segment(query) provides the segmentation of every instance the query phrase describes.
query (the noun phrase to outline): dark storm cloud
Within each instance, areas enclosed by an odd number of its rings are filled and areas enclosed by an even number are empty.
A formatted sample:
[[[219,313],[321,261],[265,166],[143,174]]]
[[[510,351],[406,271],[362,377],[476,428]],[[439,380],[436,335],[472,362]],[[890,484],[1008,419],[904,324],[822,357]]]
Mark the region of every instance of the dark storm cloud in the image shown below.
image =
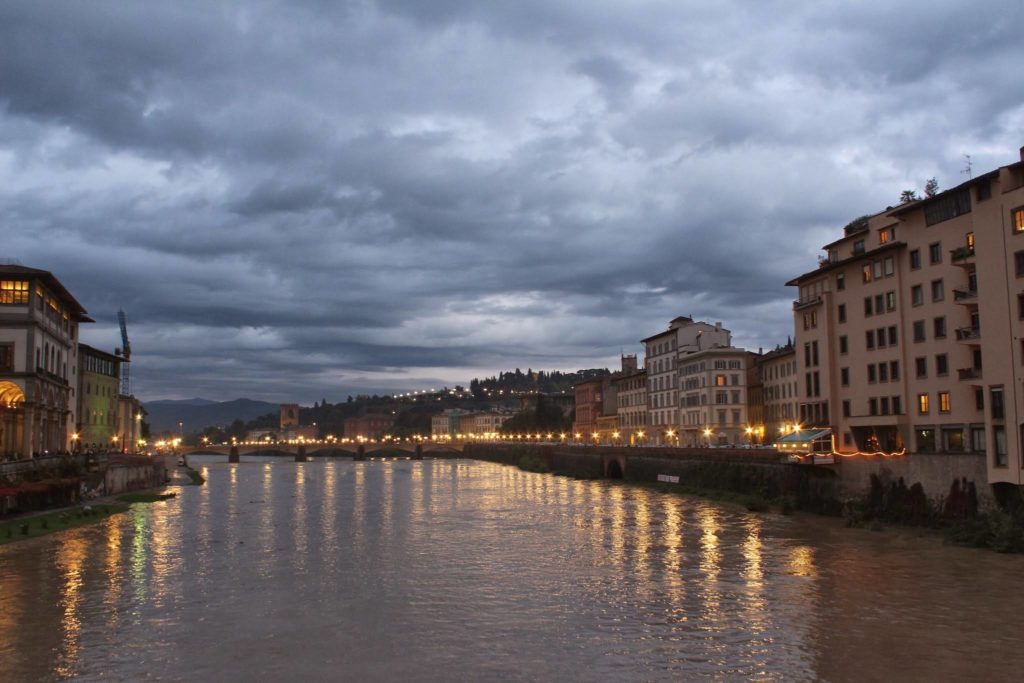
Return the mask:
[[[4,257],[55,271],[98,320],[85,339],[104,348],[117,345],[116,309],[128,310],[139,394],[310,400],[370,390],[429,388],[516,366],[570,369],[607,364],[680,313],[723,322],[741,345],[774,346],[792,332],[786,280],[813,267],[817,251],[852,217],[893,204],[901,191],[935,175],[945,187],[959,182],[965,152],[985,171],[1014,158],[1024,120],[1024,83],[1019,79],[1021,7],[1017,2],[868,4],[804,2],[482,3],[451,0],[215,4],[197,1],[173,3],[55,2],[7,3],[0,8],[0,215]]]

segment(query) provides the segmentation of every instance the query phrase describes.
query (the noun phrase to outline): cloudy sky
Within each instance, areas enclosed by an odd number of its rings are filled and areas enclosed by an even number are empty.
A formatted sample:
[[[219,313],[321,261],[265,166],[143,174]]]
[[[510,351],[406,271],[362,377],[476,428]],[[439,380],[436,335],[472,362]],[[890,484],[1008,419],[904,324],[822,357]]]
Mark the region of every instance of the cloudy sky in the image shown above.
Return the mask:
[[[943,188],[960,183],[967,153],[977,173],[1014,161],[1024,140],[1024,5],[1018,0],[972,2],[700,1],[398,0],[251,2],[0,2],[0,257],[55,272],[97,320],[82,337],[102,349],[117,346],[116,310],[128,312],[136,393],[145,399],[182,397],[338,400],[351,393],[437,387],[513,367],[567,370],[617,364],[620,350],[643,353],[638,342],[681,313],[726,324],[738,345],[772,347],[792,332],[788,278],[813,268],[818,250],[855,216],[882,209],[935,175]]]

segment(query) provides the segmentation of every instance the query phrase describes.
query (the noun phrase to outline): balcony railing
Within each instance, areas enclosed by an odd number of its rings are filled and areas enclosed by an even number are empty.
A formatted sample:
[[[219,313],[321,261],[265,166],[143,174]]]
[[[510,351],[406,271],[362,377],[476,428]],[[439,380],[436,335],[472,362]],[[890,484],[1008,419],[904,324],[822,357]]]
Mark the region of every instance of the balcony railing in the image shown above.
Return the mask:
[[[970,246],[963,246],[951,251],[951,259],[953,263],[965,262],[974,257],[975,253],[974,247]]]
[[[971,341],[980,339],[980,327],[965,327],[956,329],[956,339],[959,341]]]
[[[968,367],[970,368],[966,368],[958,369],[958,378],[962,381],[980,379],[982,375],[981,368]]]
[[[822,302],[822,298],[819,294],[814,296],[808,297],[794,301],[793,306],[794,310],[805,308],[819,304]]]
[[[977,299],[978,293],[976,290],[970,290],[954,289],[954,301],[964,303],[973,301]]]

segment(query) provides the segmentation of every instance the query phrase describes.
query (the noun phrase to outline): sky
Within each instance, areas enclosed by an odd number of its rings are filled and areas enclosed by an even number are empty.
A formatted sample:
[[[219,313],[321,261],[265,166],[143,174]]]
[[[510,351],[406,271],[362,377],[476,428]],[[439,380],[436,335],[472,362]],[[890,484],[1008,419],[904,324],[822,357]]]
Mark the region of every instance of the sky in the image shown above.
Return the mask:
[[[1023,2],[906,2],[617,0],[491,2],[451,0],[124,3],[0,1],[0,258],[54,272],[97,321],[83,328],[82,341],[109,350],[120,345],[115,313],[126,310],[132,347],[134,392],[142,398],[246,398],[300,402],[464,384],[507,368],[559,370],[618,366],[620,352],[644,354],[638,340],[661,331],[679,314],[726,325],[739,347],[772,349],[793,333],[791,277],[815,268],[818,253],[852,218],[896,204],[902,189],[920,189],[933,176],[944,189],[965,181],[966,153],[976,174],[1014,162],[1024,141]]]

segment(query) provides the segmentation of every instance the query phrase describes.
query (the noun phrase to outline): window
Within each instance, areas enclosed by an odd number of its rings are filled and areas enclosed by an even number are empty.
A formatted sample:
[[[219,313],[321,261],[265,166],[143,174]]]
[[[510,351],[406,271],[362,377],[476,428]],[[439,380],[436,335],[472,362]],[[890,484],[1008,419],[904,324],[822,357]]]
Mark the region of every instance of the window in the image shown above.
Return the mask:
[[[895,345],[898,343],[897,326],[893,325],[888,327],[889,339],[889,345]]]
[[[1015,275],[1018,277],[1024,277],[1024,251],[1019,251],[1015,253]]]
[[[14,348],[13,344],[0,344],[0,372],[13,372],[14,368]]]
[[[874,261],[872,265],[873,267],[873,276],[875,280],[883,278],[883,270],[882,263],[878,261]]]
[[[938,376],[943,376],[948,375],[948,358],[947,354],[939,354],[935,356],[936,374]]]
[[[891,396],[892,413],[897,415],[902,414],[901,403],[901,396]]]
[[[929,410],[929,395],[925,393],[921,394],[918,394],[917,400],[918,404],[918,410],[919,414],[928,414]]]
[[[935,452],[935,431],[932,429],[918,429],[916,432],[917,450],[920,452]]]
[[[975,397],[976,409],[980,411],[984,410],[984,396],[985,394],[983,388],[977,388],[975,391]]]
[[[923,342],[925,339],[925,329],[923,320],[913,321],[913,342]]]
[[[942,301],[944,298],[944,288],[942,279],[938,279],[931,282],[931,294],[933,302]]]
[[[970,434],[971,432],[971,450],[983,452],[986,450],[986,443],[984,427],[971,427]]]
[[[876,372],[876,364],[869,364],[867,367],[867,377],[869,383],[874,383],[877,381]]]
[[[872,268],[870,264],[865,264],[862,268],[862,279],[864,283],[868,283],[872,281]]]
[[[883,294],[879,294],[874,297],[874,304],[875,314],[882,314],[885,310],[885,299]]]
[[[865,317],[869,317],[873,314],[872,299],[871,297],[865,297],[864,302],[864,313]]]
[[[1011,216],[1011,222],[1013,233],[1017,234],[1024,232],[1024,207],[1020,207],[1013,210]]]
[[[966,189],[955,192],[948,192],[943,196],[931,202],[924,207],[926,225],[930,226],[970,212],[971,208],[970,192]]]
[[[942,258],[941,251],[941,242],[937,242],[929,245],[929,254],[930,264],[936,264],[941,263]]]
[[[991,417],[994,419],[1004,419],[1004,414],[1003,391],[1002,387],[995,387],[990,390],[990,405]]]
[[[841,368],[841,386],[849,386],[849,368],[843,367],[845,368]]]
[[[889,365],[890,371],[889,369],[891,379],[896,382],[899,378],[899,361],[890,361]]]
[[[841,335],[839,338],[839,350],[840,354],[846,354],[848,351],[848,341],[847,336]]]
[[[948,391],[944,391],[938,393],[939,413],[949,413],[951,409],[951,405],[950,394]]]
[[[939,339],[946,337],[946,322],[944,316],[933,318],[934,338]]]
[[[994,426],[993,430],[995,445],[995,465],[1003,467],[1007,466],[1008,462],[1007,457],[1007,450],[1005,432],[1004,426]]]
[[[879,243],[884,244],[888,243],[893,240],[893,235],[892,228],[886,228],[879,231]]]
[[[885,298],[887,311],[895,311],[896,307],[896,297],[894,291],[886,292]]]
[[[14,280],[2,280],[0,283],[0,305],[27,305],[29,300],[29,285],[28,281]]]
[[[838,273],[836,276],[836,287],[837,291],[843,291],[845,288],[845,273]]]
[[[838,319],[839,323],[846,323],[846,304],[838,304]]]
[[[914,270],[919,269],[921,265],[920,251],[918,249],[914,249],[909,252],[910,269]]]
[[[869,398],[869,415],[873,416],[878,414],[877,399],[873,398]]]
[[[886,257],[883,262],[883,269],[885,277],[889,277],[894,275],[894,261],[892,257]]]
[[[849,400],[842,400],[842,411],[843,417],[850,417],[851,413],[851,405]]]
[[[888,415],[890,411],[890,405],[888,397],[882,397],[880,400],[880,411],[882,415]]]
[[[726,386],[726,375],[715,375],[715,386]]]
[[[1024,294],[1018,294],[1018,317],[1024,320]]]
[[[875,348],[875,341],[874,330],[870,330],[866,332],[866,348],[870,350]]]
[[[991,198],[991,184],[986,181],[976,186],[975,191],[975,196],[977,201],[984,201]]]
[[[879,382],[885,382],[889,381],[888,374],[888,364],[883,362],[878,364],[878,378]]]
[[[853,251],[854,255],[860,254],[864,253],[865,249],[865,243],[863,239],[853,242]]]
[[[918,306],[923,305],[923,287],[920,285],[914,285],[911,289],[911,300],[913,306]]]
[[[880,348],[887,346],[886,333],[886,328],[878,328],[876,331],[877,346]]]

